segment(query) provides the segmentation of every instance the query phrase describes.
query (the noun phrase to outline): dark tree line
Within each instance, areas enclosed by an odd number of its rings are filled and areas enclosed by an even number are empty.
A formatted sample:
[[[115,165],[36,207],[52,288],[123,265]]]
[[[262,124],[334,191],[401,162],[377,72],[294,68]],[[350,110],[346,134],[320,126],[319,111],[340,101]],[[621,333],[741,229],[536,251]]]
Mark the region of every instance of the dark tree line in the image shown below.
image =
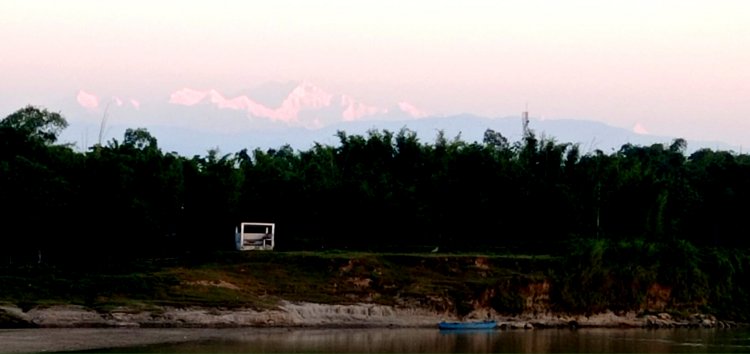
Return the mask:
[[[577,146],[528,134],[512,144],[499,132],[487,130],[482,142],[466,142],[439,134],[433,143],[422,142],[413,131],[371,131],[365,136],[338,133],[338,146],[316,145],[306,151],[295,151],[288,146],[222,155],[214,150],[203,156],[185,157],[161,151],[156,138],[144,129],[128,129],[121,141],[115,140],[79,153],[70,146],[56,144],[58,133],[68,125],[62,116],[30,105],[0,121],[0,197],[3,226],[0,236],[2,262],[82,262],[165,256],[233,248],[233,229],[242,221],[276,222],[279,250],[347,249],[381,251],[426,251],[438,246],[441,251],[485,251],[518,249],[554,252],[572,239],[637,240],[667,244],[679,241],[702,247],[728,247],[746,249],[750,244],[744,221],[750,210],[750,157],[725,151],[701,150],[685,156],[685,140],[647,146],[624,145],[615,153],[582,153]]]

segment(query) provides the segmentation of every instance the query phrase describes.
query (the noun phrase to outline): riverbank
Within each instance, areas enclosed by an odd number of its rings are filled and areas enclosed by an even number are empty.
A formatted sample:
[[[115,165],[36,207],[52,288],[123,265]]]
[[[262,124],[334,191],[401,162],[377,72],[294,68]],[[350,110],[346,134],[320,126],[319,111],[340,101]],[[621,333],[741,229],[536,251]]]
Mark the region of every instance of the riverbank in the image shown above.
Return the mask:
[[[283,301],[276,308],[260,310],[245,308],[228,309],[199,307],[153,307],[149,309],[120,307],[105,311],[99,311],[79,305],[61,305],[34,308],[27,311],[15,306],[0,306],[0,318],[4,319],[3,327],[76,328],[197,328],[256,327],[314,327],[318,328],[401,327],[432,328],[440,321],[492,318],[498,322],[498,327],[512,329],[559,328],[729,328],[742,325],[735,322],[717,320],[713,315],[695,314],[677,318],[667,313],[651,314],[640,314],[629,312],[619,314],[609,311],[593,315],[535,314],[502,315],[490,310],[478,310],[461,319],[450,313],[439,313],[427,309],[407,308],[370,304],[334,305]]]
[[[135,263],[104,265],[95,269],[37,265],[0,268],[0,328],[42,327],[51,328],[111,327],[115,328],[244,327],[434,327],[439,321],[494,318],[503,328],[617,328],[734,327],[737,317],[724,317],[712,310],[723,303],[711,302],[709,297],[686,297],[684,290],[658,280],[607,277],[606,286],[575,283],[573,275],[585,273],[586,269],[571,269],[559,258],[541,255],[389,254],[341,252],[281,252],[241,253],[219,253],[203,258],[191,257],[139,261]],[[624,296],[612,296],[612,288],[629,289]]]

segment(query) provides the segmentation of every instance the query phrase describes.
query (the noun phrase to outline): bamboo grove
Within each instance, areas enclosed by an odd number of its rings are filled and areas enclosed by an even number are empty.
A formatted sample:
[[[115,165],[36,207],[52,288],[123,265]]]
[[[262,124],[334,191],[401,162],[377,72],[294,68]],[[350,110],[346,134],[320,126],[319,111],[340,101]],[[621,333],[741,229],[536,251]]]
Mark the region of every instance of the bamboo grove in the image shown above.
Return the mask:
[[[58,135],[68,124],[61,115],[29,105],[0,121],[0,196],[3,226],[0,236],[2,262],[79,262],[92,259],[111,260],[166,256],[232,249],[234,228],[243,221],[275,222],[278,250],[344,249],[370,251],[422,252],[437,248],[442,252],[510,252],[516,250],[551,254],[568,252],[572,240],[672,244],[681,243],[701,248],[746,249],[750,244],[744,218],[750,215],[750,156],[726,151],[700,150],[686,156],[686,142],[680,138],[667,145],[636,146],[628,144],[609,154],[601,151],[583,152],[575,145],[539,137],[530,131],[520,142],[508,142],[499,131],[486,130],[483,142],[468,142],[438,134],[433,142],[424,142],[407,128],[398,132],[370,131],[366,136],[338,133],[339,143],[335,146],[317,144],[303,152],[286,147],[223,154],[212,149],[204,156],[186,157],[160,150],[157,139],[144,129],[128,129],[122,137],[80,153],[71,146],[56,143]]]

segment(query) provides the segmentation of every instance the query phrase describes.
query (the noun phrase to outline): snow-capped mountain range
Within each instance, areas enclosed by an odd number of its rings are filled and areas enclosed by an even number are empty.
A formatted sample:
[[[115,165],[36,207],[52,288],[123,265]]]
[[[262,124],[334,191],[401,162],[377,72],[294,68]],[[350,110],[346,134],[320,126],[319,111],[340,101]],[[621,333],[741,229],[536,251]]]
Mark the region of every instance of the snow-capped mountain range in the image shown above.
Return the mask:
[[[351,96],[343,94],[335,95],[307,82],[303,82],[293,89],[278,107],[269,107],[245,95],[227,97],[214,89],[204,91],[186,88],[175,91],[170,95],[169,104],[192,106],[202,104],[208,104],[220,109],[228,109],[246,112],[250,116],[260,118],[266,118],[273,122],[282,122],[295,127],[320,128],[335,121],[354,121],[373,116],[389,113],[389,108],[372,106],[357,100]],[[426,114],[407,102],[399,102],[397,106],[401,114],[415,118],[425,117]],[[324,111],[324,115],[316,114]]]
[[[365,134],[372,129],[387,130],[395,132],[403,128],[416,132],[421,141],[432,142],[440,130],[449,138],[459,137],[466,142],[481,141],[485,129],[492,129],[501,133],[512,142],[521,139],[520,117],[488,118],[466,114],[447,117],[431,116],[424,110],[404,101],[385,107],[373,105],[346,94],[333,94],[308,82],[296,83],[272,83],[234,94],[227,94],[214,89],[179,88],[157,100],[149,100],[137,97],[105,96],[82,89],[60,109],[71,124],[63,133],[60,140],[73,143],[81,150],[114,139],[120,140],[125,129],[142,127],[148,129],[157,139],[162,149],[188,156],[205,154],[207,150],[217,148],[223,153],[233,153],[245,148],[249,150],[275,148],[287,144],[296,149],[308,149],[315,143],[334,145],[338,142],[334,136],[340,129],[350,134]],[[530,126],[537,134],[553,138],[557,141],[578,144],[584,152],[598,150],[609,152],[617,149],[626,143],[641,145],[656,143],[669,143],[674,138],[647,135],[639,125],[630,130],[614,127],[598,122],[578,120],[535,120],[532,115]],[[688,141],[689,151],[704,147],[731,150],[730,146],[722,143]]]
[[[265,119],[271,122],[278,122],[291,127],[320,128],[336,122],[348,122],[386,116],[393,118],[422,118],[428,114],[407,102],[399,102],[391,107],[379,107],[368,104],[346,94],[333,94],[308,82],[302,82],[293,87],[278,105],[269,104],[244,94],[230,96],[213,89],[181,88],[171,93],[166,104],[189,107],[212,107],[217,109],[244,112],[248,118]],[[99,96],[80,89],[76,99],[80,106],[91,111],[101,110]],[[115,96],[110,100],[118,107],[125,105],[126,99]],[[139,99],[127,99],[132,108],[140,109],[141,105]],[[282,83],[281,87],[290,87]]]

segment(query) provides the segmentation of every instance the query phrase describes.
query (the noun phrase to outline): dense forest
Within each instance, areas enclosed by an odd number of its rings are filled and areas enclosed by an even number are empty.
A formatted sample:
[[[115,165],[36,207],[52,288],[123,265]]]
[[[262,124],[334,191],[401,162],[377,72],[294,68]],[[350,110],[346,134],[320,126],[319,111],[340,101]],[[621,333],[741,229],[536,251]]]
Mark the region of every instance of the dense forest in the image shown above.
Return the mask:
[[[68,123],[62,115],[28,105],[0,121],[0,196],[3,226],[0,236],[0,266],[13,274],[19,266],[72,267],[110,266],[132,261],[200,256],[233,249],[235,227],[242,221],[275,222],[277,251],[332,250],[391,252],[489,253],[547,255],[563,261],[550,269],[554,300],[568,310],[587,311],[638,306],[653,283],[671,287],[673,303],[692,308],[709,307],[730,318],[746,319],[750,303],[750,240],[744,220],[750,213],[750,156],[727,151],[699,150],[686,157],[686,142],[678,138],[668,145],[635,146],[629,144],[610,154],[597,151],[582,154],[576,145],[539,137],[528,129],[521,141],[510,143],[501,133],[487,129],[482,142],[468,142],[438,134],[432,143],[423,142],[411,131],[371,131],[365,136],[338,133],[338,146],[317,145],[304,152],[287,147],[222,154],[212,149],[204,156],[185,157],[161,151],[156,138],[144,129],[127,129],[121,141],[115,139],[82,152],[56,140]]]
[[[342,249],[380,251],[422,251],[437,248],[443,252],[530,250],[546,253],[560,252],[573,240],[589,239],[743,249],[750,245],[743,218],[750,214],[750,155],[704,149],[685,156],[686,142],[678,138],[669,145],[625,146],[610,154],[597,151],[583,154],[576,145],[538,137],[529,130],[519,142],[510,142],[499,132],[487,129],[482,142],[465,142],[439,133],[432,143],[424,142],[407,128],[398,132],[371,131],[365,136],[338,133],[338,146],[317,145],[304,152],[285,147],[223,154],[212,149],[204,156],[185,157],[161,151],[156,138],[144,129],[128,129],[122,137],[79,153],[71,145],[57,144],[58,134],[68,126],[64,116],[30,105],[0,120],[0,199],[3,203],[2,262],[75,262],[101,258],[112,260],[232,249],[234,228],[242,221],[276,222],[278,250]]]

